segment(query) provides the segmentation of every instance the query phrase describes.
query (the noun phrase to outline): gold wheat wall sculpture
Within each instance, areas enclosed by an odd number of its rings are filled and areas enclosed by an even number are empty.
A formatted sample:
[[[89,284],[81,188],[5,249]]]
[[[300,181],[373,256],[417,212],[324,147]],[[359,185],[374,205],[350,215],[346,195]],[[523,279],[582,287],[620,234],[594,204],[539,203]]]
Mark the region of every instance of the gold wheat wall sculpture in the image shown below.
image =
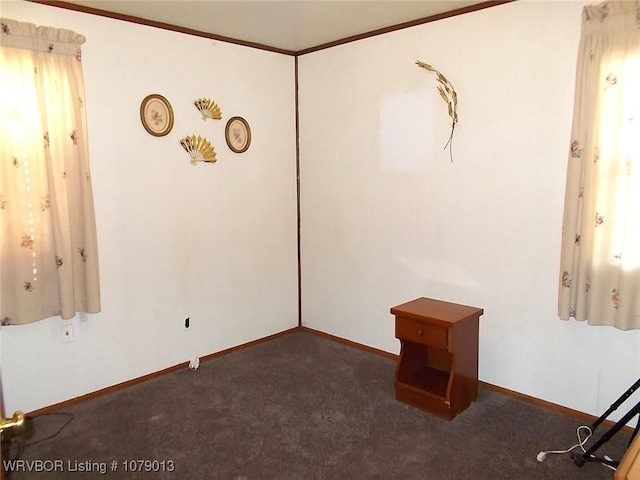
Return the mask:
[[[437,88],[441,96],[446,103],[448,108],[448,113],[452,120],[451,131],[449,138],[444,148],[449,147],[451,163],[453,162],[452,151],[452,144],[455,127],[458,121],[457,108],[457,94],[451,83],[449,81],[444,75],[431,65],[417,60],[416,63],[418,66],[436,74],[436,77],[439,84]]]

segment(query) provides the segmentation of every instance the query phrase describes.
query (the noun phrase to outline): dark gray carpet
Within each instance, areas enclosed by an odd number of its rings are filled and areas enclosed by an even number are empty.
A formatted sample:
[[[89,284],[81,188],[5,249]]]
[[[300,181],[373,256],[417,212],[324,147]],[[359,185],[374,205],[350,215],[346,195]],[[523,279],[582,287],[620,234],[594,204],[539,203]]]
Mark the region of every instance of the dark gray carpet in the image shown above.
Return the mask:
[[[535,460],[538,451],[566,448],[576,443],[575,430],[580,421],[482,388],[477,402],[450,423],[394,400],[393,381],[395,364],[392,360],[304,332],[297,332],[202,363],[198,371],[182,370],[65,409],[74,419],[54,438],[42,441],[56,432],[68,420],[66,415],[45,415],[31,419],[20,459],[61,461],[63,472],[12,472],[9,480],[46,479],[78,480],[92,478],[211,480],[306,479],[611,479],[613,472],[596,462],[577,467],[568,455],[549,456],[543,464]],[[124,472],[124,460],[144,460],[164,462],[164,469],[174,466],[174,472]],[[620,460],[628,441],[628,434],[620,432],[597,453]],[[99,469],[104,461],[108,474],[68,470]],[[9,446],[15,457],[20,442],[15,439]],[[163,469],[163,463],[148,463],[149,470]],[[118,461],[118,471],[111,470],[113,460]],[[607,429],[599,427],[597,437]]]

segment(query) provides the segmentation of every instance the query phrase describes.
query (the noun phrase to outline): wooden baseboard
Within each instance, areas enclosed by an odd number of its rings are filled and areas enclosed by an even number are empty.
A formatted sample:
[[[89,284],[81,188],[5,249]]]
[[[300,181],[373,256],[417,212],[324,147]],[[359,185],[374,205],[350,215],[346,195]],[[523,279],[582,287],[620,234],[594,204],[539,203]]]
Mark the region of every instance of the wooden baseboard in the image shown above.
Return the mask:
[[[304,326],[298,326],[287,330],[201,357],[200,362],[209,360],[241,350],[284,336],[297,332],[305,332],[393,360],[397,360],[398,355]],[[26,415],[32,417],[44,414],[55,412],[76,404],[162,376],[188,367],[189,362],[185,362],[108,387],[30,412]],[[587,425],[591,425],[598,417],[589,414],[495,385],[479,380],[480,387],[512,397],[536,406],[560,413],[580,420]],[[606,420],[601,424],[605,428],[609,428],[614,425],[614,421]],[[630,434],[633,432],[633,428],[626,426],[622,430]]]
[[[480,387],[492,391],[508,396],[545,409],[578,419],[586,425],[591,425],[598,417],[573,409],[534,397],[499,386],[482,381],[479,382]],[[372,353],[391,359],[397,360],[398,356],[386,351],[360,344],[356,342],[303,326],[300,330]],[[616,423],[608,419],[601,423],[603,428],[610,428]],[[633,433],[633,428],[629,426],[625,426],[622,430],[629,434]]]
[[[299,327],[300,331],[309,333],[334,341],[371,353],[388,358],[395,360],[397,361],[398,355],[379,349],[361,344],[353,341],[317,330],[304,326]]]
[[[31,417],[55,412],[76,404],[144,382],[151,379],[175,372],[182,369],[188,368],[190,362],[182,362],[182,363],[142,376],[111,386],[58,403],[29,412],[26,416]],[[266,342],[273,339],[294,333],[299,330],[298,326],[293,328],[233,347],[201,357],[200,360],[202,362],[225,355]]]

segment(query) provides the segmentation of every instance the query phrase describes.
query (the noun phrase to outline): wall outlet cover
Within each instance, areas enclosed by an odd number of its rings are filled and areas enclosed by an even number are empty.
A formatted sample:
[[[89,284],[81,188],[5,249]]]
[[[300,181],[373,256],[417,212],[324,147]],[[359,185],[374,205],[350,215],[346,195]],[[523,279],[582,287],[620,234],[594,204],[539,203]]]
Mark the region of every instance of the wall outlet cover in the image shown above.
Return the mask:
[[[65,343],[69,343],[74,341],[74,337],[73,326],[71,323],[66,323],[62,325],[62,342]]]

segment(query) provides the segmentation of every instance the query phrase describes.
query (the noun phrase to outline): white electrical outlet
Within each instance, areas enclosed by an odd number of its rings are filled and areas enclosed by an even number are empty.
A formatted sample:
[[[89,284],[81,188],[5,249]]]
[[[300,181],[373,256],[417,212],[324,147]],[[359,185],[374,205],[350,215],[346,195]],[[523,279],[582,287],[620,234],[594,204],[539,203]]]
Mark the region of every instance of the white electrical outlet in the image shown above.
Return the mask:
[[[69,343],[74,341],[74,339],[73,324],[70,323],[66,323],[62,325],[62,342],[65,343]]]

